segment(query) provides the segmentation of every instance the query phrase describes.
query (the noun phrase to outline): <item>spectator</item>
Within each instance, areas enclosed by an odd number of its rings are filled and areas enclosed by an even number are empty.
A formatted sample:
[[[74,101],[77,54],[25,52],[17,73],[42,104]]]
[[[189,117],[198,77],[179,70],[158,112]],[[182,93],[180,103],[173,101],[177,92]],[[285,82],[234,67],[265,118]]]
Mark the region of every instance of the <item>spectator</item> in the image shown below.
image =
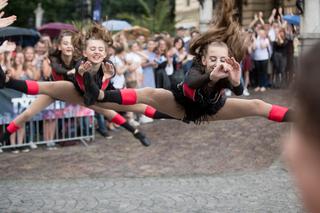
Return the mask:
[[[125,74],[126,82],[126,87],[129,88],[137,88],[141,87],[143,79],[142,62],[142,54],[140,51],[140,47],[138,43],[139,42],[133,42],[130,46],[130,52],[126,55],[125,59],[128,65],[128,70]],[[129,123],[133,126],[139,126],[139,122],[137,122],[134,118],[134,113],[130,112],[126,114],[129,116]]]
[[[154,69],[155,68],[157,67],[157,63],[155,61],[156,55],[154,51],[155,51],[156,46],[156,42],[153,40],[149,40],[147,44],[147,50],[144,51],[144,54],[148,57],[146,58],[145,59],[143,64],[142,62],[143,72],[143,82],[142,87],[150,87],[155,88],[155,84]]]
[[[259,28],[265,24],[264,20],[263,19],[263,13],[264,12],[260,11],[259,12],[254,14],[254,18],[250,24],[249,23],[249,28],[253,28],[252,29],[257,27]]]
[[[250,73],[253,67],[252,61],[252,57],[251,57],[253,49],[253,47],[254,35],[252,30],[250,30],[248,31],[249,35],[251,41],[249,46],[248,47],[245,57],[243,60],[242,65],[243,68],[242,71],[244,82],[244,88],[243,95],[245,96],[249,96],[250,94],[248,90],[248,86],[250,82]]]
[[[173,73],[173,67],[172,69],[172,73],[170,73],[166,72],[166,68],[168,64],[167,57],[167,52],[169,48],[168,47],[167,43],[163,38],[159,38],[157,47],[155,51],[156,55],[155,62],[157,63],[157,67],[155,69],[155,75],[156,87],[159,88],[170,89],[171,85],[170,80],[168,76],[169,73],[169,75]]]
[[[171,85],[171,87],[175,86],[179,83],[183,81],[184,78],[183,65],[186,61],[187,57],[187,53],[184,47],[184,42],[182,38],[181,37],[177,37],[174,39],[173,46],[174,44],[173,52],[174,50],[173,59],[173,73],[170,77]]]
[[[273,53],[274,73],[274,86],[277,88],[283,87],[285,82],[284,80],[286,75],[285,74],[287,64],[288,44],[288,39],[286,38],[286,34],[284,29],[282,28],[278,31],[277,36],[275,41],[273,44]]]
[[[41,77],[41,70],[36,67],[35,56],[34,48],[32,47],[26,47],[24,50],[25,63],[24,66],[25,68],[27,73],[29,73],[29,77],[34,80],[39,80]]]
[[[262,92],[266,91],[266,87],[268,83],[267,80],[268,63],[270,58],[270,43],[268,37],[267,39],[266,31],[263,29],[259,29],[259,34],[257,38],[254,42],[253,47],[254,52],[253,53],[253,58],[255,67],[255,71],[257,75],[257,86],[255,89],[256,92],[260,91]]]
[[[17,52],[14,58],[13,64],[11,68],[8,70],[9,76],[15,79],[25,80],[29,79],[28,74],[24,69],[24,56],[22,52]],[[24,143],[25,135],[25,126],[21,126],[21,128],[16,132],[11,135],[10,136],[10,144],[13,145],[17,145],[15,144],[21,145]],[[14,149],[13,148],[12,153],[16,154],[20,152],[20,150],[18,149]],[[28,152],[31,151],[27,148],[22,148],[21,151],[24,152]]]

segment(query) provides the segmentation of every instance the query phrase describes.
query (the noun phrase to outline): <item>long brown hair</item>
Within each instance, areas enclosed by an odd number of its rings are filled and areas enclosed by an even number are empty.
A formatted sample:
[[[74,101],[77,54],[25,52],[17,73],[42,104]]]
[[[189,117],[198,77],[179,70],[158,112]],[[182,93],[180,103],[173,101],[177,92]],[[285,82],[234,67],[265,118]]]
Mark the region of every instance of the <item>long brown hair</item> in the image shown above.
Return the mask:
[[[75,58],[79,59],[82,55],[82,51],[86,48],[87,42],[87,41],[91,39],[104,41],[106,45],[106,52],[107,50],[107,46],[112,46],[113,42],[111,33],[107,31],[104,27],[98,24],[94,23],[94,24],[89,25],[88,29],[85,29],[79,30],[79,32],[73,36],[72,41],[74,48],[75,52],[74,54]]]
[[[191,41],[190,48],[190,53],[195,56],[195,60],[200,63],[201,61],[201,56],[205,55],[205,54],[210,43],[215,42],[222,42],[226,43],[229,49],[229,55],[233,57],[238,61],[241,61],[243,58],[247,49],[247,39],[245,33],[241,31],[241,28],[235,17],[236,14],[234,8],[234,0],[220,0],[215,10],[215,16],[212,21],[212,23],[208,31],[202,34]]]

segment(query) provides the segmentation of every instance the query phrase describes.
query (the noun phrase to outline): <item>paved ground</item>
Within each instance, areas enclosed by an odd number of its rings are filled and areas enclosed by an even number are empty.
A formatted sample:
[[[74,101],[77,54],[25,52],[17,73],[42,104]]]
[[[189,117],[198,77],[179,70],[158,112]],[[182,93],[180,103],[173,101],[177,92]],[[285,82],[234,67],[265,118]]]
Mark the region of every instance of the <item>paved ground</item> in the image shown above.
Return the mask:
[[[10,153],[1,153],[0,158],[0,212],[302,212],[301,206],[297,199],[294,189],[283,164],[279,162],[281,155],[280,136],[289,129],[289,124],[278,124],[259,118],[248,118],[234,121],[220,121],[200,126],[188,125],[175,121],[161,121],[144,125],[140,128],[146,132],[153,141],[153,145],[147,149],[143,147],[125,131],[114,133],[114,139],[106,141],[99,138],[87,148],[80,145],[63,147],[56,151],[47,151],[40,148],[29,153],[14,155]],[[289,105],[287,99],[288,95],[286,91],[274,90],[261,95],[262,99],[273,103]]]
[[[255,172],[243,172],[213,176],[171,177],[125,178],[74,179],[45,181],[0,181],[0,212],[110,212],[114,213],[119,212],[148,212],[152,213],[161,212],[215,212],[219,213],[230,212],[241,212],[245,213],[256,212],[269,212],[294,213],[302,211],[286,172],[278,164],[270,168]]]

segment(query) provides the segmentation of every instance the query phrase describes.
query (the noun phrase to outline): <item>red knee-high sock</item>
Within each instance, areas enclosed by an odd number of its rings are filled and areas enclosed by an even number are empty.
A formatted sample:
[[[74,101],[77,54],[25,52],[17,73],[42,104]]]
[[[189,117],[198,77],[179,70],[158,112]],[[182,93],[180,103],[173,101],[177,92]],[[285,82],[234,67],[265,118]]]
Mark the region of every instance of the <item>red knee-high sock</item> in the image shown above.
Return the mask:
[[[38,82],[34,81],[26,80],[27,88],[27,94],[35,95],[39,93],[39,86]]]
[[[136,104],[137,100],[137,95],[135,89],[122,89],[124,90],[120,90],[122,100],[122,104],[125,105],[131,105]]]
[[[144,112],[144,115],[150,118],[154,118],[154,117],[156,113],[156,109],[150,106],[147,106]]]
[[[14,121],[13,121],[11,122],[10,122],[6,129],[9,134],[13,134],[14,133],[19,129],[21,128],[17,125],[16,125]]]
[[[286,107],[284,107],[276,105],[272,105],[272,107],[269,113],[268,119],[273,121],[282,122],[287,121],[289,120],[285,117],[289,117],[287,115],[289,111],[290,110]]]
[[[157,119],[164,119],[162,118],[169,119],[174,119],[174,118],[166,114],[162,113],[158,111],[154,108],[150,106],[147,106],[145,110],[144,115],[150,118]]]
[[[20,127],[18,125],[17,126],[13,120],[12,122],[10,122],[3,134],[0,137],[0,146],[1,144],[1,143],[9,140],[11,134],[15,133],[19,128],[20,130]]]
[[[135,89],[123,89],[119,90],[105,90],[105,94],[103,99],[102,102],[112,102],[124,105],[131,105],[136,104],[137,100],[137,95]]]
[[[30,80],[21,80],[11,79],[4,85],[8,88],[10,88],[27,94],[34,95],[38,94],[39,92],[39,86],[38,82]]]
[[[130,132],[134,134],[138,133],[138,130],[134,127],[129,124],[126,119],[119,114],[117,114],[112,118],[111,122],[112,122],[123,127]]]
[[[111,119],[111,123],[112,122],[118,125],[123,125],[126,121],[126,119],[119,114],[117,114]]]

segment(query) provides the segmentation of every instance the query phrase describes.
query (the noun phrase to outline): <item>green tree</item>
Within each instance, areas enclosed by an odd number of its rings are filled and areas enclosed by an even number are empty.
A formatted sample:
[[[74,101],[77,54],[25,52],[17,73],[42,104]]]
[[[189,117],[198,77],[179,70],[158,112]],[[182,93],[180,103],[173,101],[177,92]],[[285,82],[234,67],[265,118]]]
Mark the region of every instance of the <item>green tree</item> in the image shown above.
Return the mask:
[[[74,20],[80,20],[83,18],[81,12],[81,1],[77,0],[30,0],[26,1],[22,0],[10,0],[8,5],[5,9],[6,14],[13,14],[17,15],[17,20],[14,25],[24,27],[34,27],[35,21],[35,16],[34,11],[37,7],[37,3],[41,3],[44,10],[44,14],[43,21],[44,23],[49,22],[70,22]],[[85,14],[86,17],[88,14]]]
[[[119,13],[116,17],[121,19],[125,19],[134,25],[137,25],[145,27],[155,32],[159,32],[163,31],[174,32],[174,22],[171,14],[172,10],[172,6],[169,0],[156,0],[152,1],[144,0],[139,0],[135,2],[137,2],[140,10],[142,9],[142,13],[135,13],[134,10],[129,12],[125,12]]]

